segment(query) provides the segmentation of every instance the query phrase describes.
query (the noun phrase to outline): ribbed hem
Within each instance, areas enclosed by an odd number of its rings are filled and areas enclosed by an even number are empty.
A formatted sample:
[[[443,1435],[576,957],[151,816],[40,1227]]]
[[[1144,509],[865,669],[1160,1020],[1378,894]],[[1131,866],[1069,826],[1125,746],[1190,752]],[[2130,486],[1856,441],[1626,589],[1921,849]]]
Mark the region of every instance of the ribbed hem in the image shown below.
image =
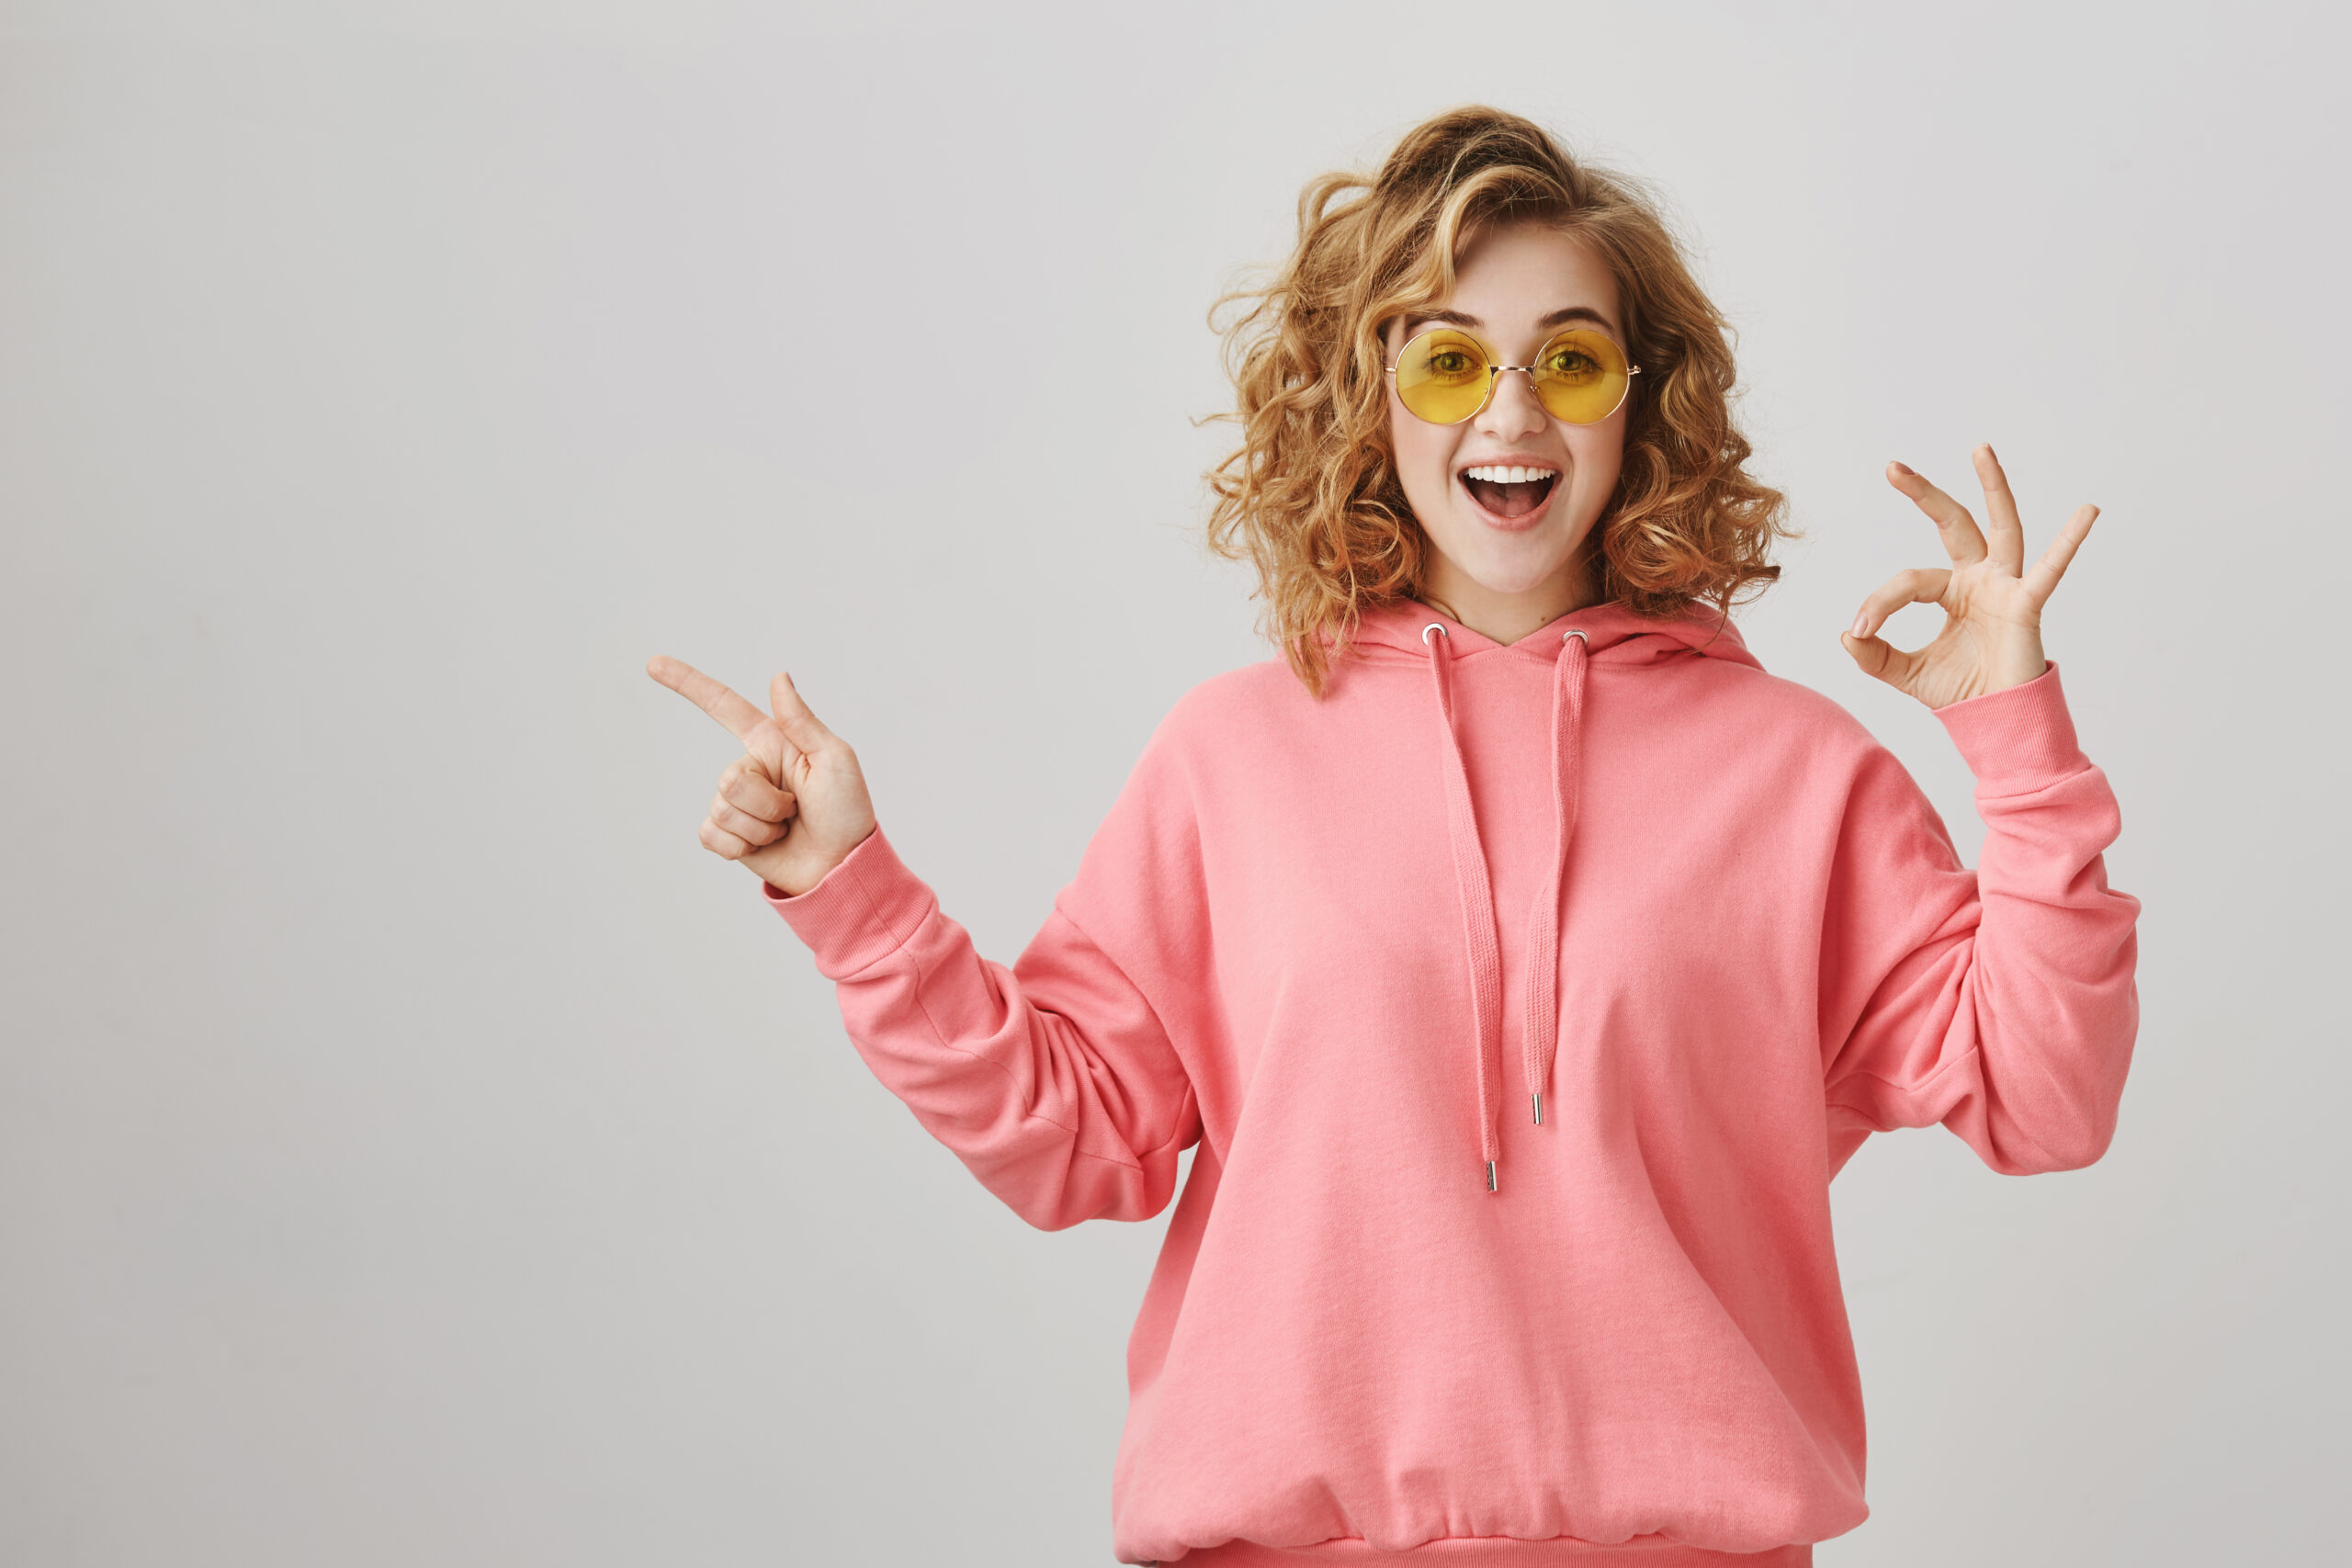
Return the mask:
[[[1360,1538],[1340,1538],[1303,1549],[1272,1548],[1241,1540],[1192,1551],[1182,1558],[1161,1560],[1168,1568],[1365,1568],[1379,1564],[1435,1565],[1439,1568],[1812,1568],[1814,1554],[1811,1544],[1792,1544],[1755,1553],[1724,1553],[1650,1536],[1611,1546],[1563,1538],[1548,1540],[1525,1540],[1513,1538],[1442,1538],[1404,1552],[1379,1551]]]
[[[840,982],[890,956],[905,944],[938,906],[933,891],[902,863],[878,825],[817,884],[797,896],[788,896],[763,882],[762,896],[809,948],[821,974]]]
[[[1979,796],[2027,793],[2082,771],[2090,765],[2081,750],[2060,681],[2059,667],[2053,660],[2041,675],[2019,684],[1934,709],[1976,778]]]

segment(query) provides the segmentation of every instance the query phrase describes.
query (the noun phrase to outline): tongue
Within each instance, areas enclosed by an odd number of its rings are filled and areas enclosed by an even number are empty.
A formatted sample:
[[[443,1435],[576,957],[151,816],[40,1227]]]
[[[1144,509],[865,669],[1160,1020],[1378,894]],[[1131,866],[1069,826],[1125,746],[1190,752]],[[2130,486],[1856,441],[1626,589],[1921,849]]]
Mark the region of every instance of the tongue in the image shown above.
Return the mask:
[[[1507,518],[1525,515],[1540,505],[1555,480],[1549,477],[1538,480],[1514,483],[1498,483],[1484,479],[1465,478],[1465,484],[1476,501],[1490,512]]]

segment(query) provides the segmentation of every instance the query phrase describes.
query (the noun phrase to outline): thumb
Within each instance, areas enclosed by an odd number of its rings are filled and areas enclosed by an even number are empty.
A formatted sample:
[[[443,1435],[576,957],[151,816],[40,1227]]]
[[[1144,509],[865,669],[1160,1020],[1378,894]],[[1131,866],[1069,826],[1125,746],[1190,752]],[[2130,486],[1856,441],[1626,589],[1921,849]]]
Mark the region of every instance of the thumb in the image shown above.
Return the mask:
[[[838,739],[821,723],[798,694],[788,672],[779,672],[771,682],[771,706],[777,725],[796,748],[806,755],[840,744]]]
[[[1841,634],[1841,644],[1864,672],[1901,690],[1907,690],[1906,683],[1917,656],[1895,648],[1878,636],[1860,637],[1849,630]]]

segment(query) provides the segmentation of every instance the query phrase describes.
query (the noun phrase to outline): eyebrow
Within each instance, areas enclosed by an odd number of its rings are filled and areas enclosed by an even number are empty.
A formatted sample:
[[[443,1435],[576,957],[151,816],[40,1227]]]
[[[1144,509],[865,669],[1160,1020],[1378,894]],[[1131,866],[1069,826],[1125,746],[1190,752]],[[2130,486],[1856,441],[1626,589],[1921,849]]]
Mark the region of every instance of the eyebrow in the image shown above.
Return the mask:
[[[1552,311],[1538,321],[1538,330],[1550,331],[1575,321],[1594,323],[1613,334],[1618,331],[1604,315],[1589,308],[1576,306]],[[1408,318],[1408,329],[1426,323],[1442,323],[1475,330],[1483,329],[1483,323],[1478,318],[1452,310],[1434,309],[1411,313]]]

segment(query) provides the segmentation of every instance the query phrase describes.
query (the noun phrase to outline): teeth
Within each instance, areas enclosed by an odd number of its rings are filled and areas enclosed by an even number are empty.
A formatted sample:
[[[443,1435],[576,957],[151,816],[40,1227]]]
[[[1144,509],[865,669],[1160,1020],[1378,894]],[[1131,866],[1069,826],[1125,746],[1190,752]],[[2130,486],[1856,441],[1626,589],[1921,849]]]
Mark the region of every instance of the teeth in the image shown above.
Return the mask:
[[[1464,477],[1496,483],[1526,483],[1554,477],[1555,469],[1511,466],[1487,465],[1465,469]]]

